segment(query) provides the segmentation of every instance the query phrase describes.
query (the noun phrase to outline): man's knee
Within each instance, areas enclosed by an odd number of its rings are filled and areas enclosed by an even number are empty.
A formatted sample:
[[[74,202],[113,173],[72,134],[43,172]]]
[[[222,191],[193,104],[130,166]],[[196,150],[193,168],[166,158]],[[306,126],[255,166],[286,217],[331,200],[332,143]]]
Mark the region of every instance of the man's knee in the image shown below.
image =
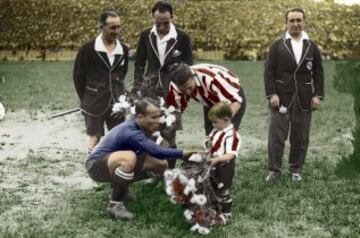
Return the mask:
[[[108,166],[111,172],[112,171],[113,172],[116,168],[120,167],[123,172],[127,172],[128,173],[133,172],[135,167],[136,161],[136,155],[134,152],[130,151],[119,151],[111,154],[109,158]]]

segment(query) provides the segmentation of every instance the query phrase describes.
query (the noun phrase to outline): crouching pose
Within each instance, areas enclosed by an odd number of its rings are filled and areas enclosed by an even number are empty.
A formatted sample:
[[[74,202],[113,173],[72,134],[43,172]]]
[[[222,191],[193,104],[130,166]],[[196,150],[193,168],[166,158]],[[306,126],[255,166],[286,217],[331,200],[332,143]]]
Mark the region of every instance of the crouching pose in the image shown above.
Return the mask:
[[[214,174],[214,179],[213,183],[214,189],[220,199],[221,211],[223,214],[226,221],[230,218],[232,201],[230,195],[230,190],[235,172],[235,158],[237,157],[241,142],[241,137],[236,131],[231,121],[233,111],[228,103],[220,102],[212,107],[209,112],[208,117],[214,128],[205,142],[211,144],[211,165],[215,167]]]
[[[90,177],[97,182],[106,182],[111,183],[112,191],[111,197],[106,210],[117,218],[131,220],[134,215],[125,208],[123,201],[128,192],[129,183],[142,176],[142,173],[149,171],[156,173],[163,173],[167,168],[167,161],[162,159],[169,158],[181,158],[190,156],[193,152],[187,151],[183,151],[159,146],[147,138],[158,129],[161,115],[159,105],[155,100],[148,98],[144,98],[135,105],[135,117],[127,120],[123,123],[113,128],[100,142],[86,159],[85,166]]]

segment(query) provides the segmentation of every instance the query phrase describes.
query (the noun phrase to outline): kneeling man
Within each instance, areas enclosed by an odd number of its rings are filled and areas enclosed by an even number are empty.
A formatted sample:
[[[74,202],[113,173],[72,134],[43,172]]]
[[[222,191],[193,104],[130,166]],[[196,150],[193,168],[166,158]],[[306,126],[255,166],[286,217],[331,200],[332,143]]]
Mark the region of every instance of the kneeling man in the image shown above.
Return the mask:
[[[126,209],[123,203],[124,198],[128,192],[128,186],[130,182],[135,180],[143,171],[151,171],[157,173],[163,173],[167,168],[167,162],[165,159],[171,158],[176,159],[190,156],[193,152],[189,151],[183,151],[159,146],[152,141],[148,137],[157,130],[160,124],[161,111],[159,105],[155,100],[148,98],[144,98],[135,105],[135,117],[131,117],[123,123],[113,128],[100,142],[86,159],[85,166],[90,177],[97,182],[111,182],[112,190],[111,198],[106,210],[117,218],[124,219],[133,219],[133,214]]]

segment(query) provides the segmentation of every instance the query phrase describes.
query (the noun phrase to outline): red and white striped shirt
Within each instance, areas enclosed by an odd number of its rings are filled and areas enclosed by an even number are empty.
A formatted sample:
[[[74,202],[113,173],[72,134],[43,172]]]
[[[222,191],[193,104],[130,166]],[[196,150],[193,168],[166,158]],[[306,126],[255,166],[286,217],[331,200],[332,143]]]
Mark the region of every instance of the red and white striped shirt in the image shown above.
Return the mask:
[[[235,102],[242,103],[242,98],[239,94],[240,85],[238,77],[234,75],[231,71],[221,66],[210,64],[199,64],[190,66],[190,68],[194,74],[194,78],[196,87],[190,96],[183,95],[178,89],[175,84],[171,82],[169,87],[169,91],[167,97],[167,103],[169,106],[171,105],[184,111],[190,98],[200,102],[205,106],[211,106],[221,101],[230,103]]]
[[[221,156],[227,154],[232,154],[236,156],[237,156],[241,146],[241,138],[239,134],[234,128],[232,124],[230,126],[222,130],[219,130],[214,128],[210,134],[209,133],[209,138],[211,141],[212,146],[211,147],[211,153],[212,157],[216,157]]]

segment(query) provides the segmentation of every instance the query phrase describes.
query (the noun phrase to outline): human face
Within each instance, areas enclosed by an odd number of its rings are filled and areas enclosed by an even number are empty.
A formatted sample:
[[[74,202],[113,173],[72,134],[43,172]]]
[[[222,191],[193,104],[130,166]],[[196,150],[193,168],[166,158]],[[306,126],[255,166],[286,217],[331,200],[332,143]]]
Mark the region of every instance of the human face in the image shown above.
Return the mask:
[[[160,36],[164,36],[168,34],[170,29],[171,17],[170,12],[159,12],[158,10],[156,11],[155,11],[153,15],[154,23],[156,27],[157,32]]]
[[[195,89],[196,85],[195,86],[195,81],[193,77],[190,77],[185,84],[186,85],[184,85],[180,87],[178,87],[181,93],[186,95],[191,96],[191,95]]]
[[[102,33],[104,37],[107,41],[114,42],[117,38],[120,33],[120,19],[118,16],[114,17],[110,16],[108,17],[107,17],[105,25],[102,29]]]
[[[212,118],[210,119],[212,123],[212,125],[213,127],[219,130],[222,130],[229,126],[231,122],[230,118],[222,118],[224,119],[216,118]]]
[[[302,31],[304,26],[304,22],[303,15],[301,12],[297,12],[295,11],[293,12],[289,12],[287,16],[287,27],[289,34],[293,37],[299,37]]]
[[[146,115],[138,115],[138,120],[141,128],[148,132],[152,134],[153,133],[158,130],[158,129],[160,125],[160,121],[161,113],[160,108],[157,107],[151,104],[147,106],[147,111]]]

